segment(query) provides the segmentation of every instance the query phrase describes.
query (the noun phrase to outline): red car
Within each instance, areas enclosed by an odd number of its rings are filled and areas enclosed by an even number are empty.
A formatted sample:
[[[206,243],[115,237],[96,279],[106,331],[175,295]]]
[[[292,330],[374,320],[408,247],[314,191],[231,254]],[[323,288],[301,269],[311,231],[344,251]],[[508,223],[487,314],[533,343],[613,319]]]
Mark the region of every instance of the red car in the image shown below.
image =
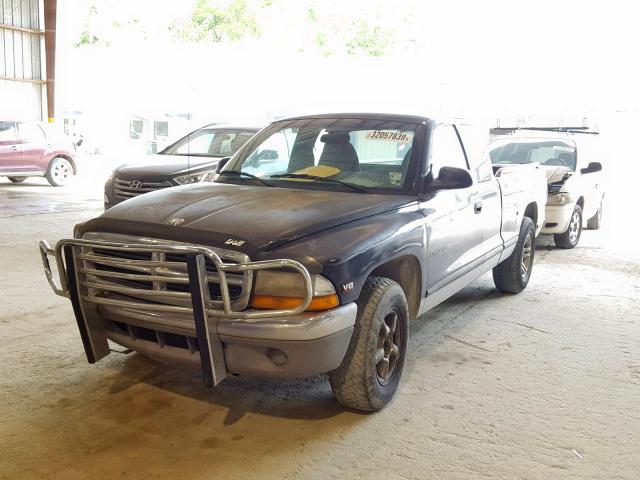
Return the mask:
[[[61,186],[67,184],[73,175],[77,173],[75,158],[75,148],[72,142],[68,140],[58,140],[47,135],[37,123],[6,121],[0,121],[0,176],[5,176],[15,183],[23,182],[26,178],[36,176],[44,176],[52,186]]]

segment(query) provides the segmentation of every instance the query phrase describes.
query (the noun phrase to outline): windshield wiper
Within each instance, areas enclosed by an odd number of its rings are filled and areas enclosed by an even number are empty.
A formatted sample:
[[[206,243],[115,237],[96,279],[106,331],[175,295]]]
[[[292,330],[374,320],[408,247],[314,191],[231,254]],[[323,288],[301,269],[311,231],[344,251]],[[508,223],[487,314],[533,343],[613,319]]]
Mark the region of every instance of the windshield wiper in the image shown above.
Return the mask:
[[[286,173],[288,174],[283,174],[271,175],[270,178],[283,178],[304,179],[320,181],[339,184],[350,188],[361,193],[368,193],[366,189],[356,185],[336,179],[334,179],[318,176],[306,174]]]
[[[256,180],[262,184],[266,186],[273,187],[274,185],[265,181],[261,178],[255,175],[251,174],[247,172],[234,170],[224,170],[219,173],[219,176],[229,175],[236,176],[244,176]]]

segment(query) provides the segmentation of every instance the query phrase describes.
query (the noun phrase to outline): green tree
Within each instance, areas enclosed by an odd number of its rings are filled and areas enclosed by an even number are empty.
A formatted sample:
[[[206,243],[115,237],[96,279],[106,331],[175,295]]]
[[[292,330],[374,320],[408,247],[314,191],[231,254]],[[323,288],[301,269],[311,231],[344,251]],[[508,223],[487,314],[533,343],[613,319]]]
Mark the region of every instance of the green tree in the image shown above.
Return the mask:
[[[192,16],[189,23],[178,29],[178,35],[186,40],[197,41],[208,40],[213,42],[236,41],[248,37],[257,37],[260,32],[255,13],[247,5],[246,0],[234,0],[226,7],[219,6],[220,2],[209,0],[198,0],[194,7]]]
[[[393,33],[390,28],[383,26],[378,15],[369,15],[370,21],[344,14],[350,11],[336,11],[336,7],[340,2],[333,5],[314,0],[307,9],[307,19],[310,29],[315,31],[312,41],[323,55],[328,56],[341,52],[345,52],[349,55],[357,55],[364,54],[374,56],[381,56],[388,53],[394,42]]]
[[[385,54],[391,45],[392,41],[391,32],[378,25],[370,26],[365,20],[361,20],[358,24],[353,34],[351,39],[346,42],[346,47],[347,51],[351,56],[362,52],[372,56],[381,56]]]

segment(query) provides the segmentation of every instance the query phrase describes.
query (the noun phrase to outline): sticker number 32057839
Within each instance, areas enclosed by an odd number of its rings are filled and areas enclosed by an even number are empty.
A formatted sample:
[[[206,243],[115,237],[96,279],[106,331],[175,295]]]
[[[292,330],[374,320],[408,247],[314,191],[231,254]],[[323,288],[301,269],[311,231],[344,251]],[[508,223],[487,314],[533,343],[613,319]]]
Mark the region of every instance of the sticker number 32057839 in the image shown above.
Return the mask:
[[[369,132],[366,138],[368,139],[383,140],[393,141],[406,143],[410,143],[413,137],[405,133],[399,132],[378,130],[374,130]]]

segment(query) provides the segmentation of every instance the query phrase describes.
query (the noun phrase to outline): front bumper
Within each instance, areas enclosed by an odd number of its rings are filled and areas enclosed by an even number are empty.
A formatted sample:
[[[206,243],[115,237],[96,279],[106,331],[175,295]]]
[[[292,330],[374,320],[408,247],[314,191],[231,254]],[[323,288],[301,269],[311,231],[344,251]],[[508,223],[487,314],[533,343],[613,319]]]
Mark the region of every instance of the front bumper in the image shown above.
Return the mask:
[[[236,319],[220,318],[217,324],[217,334],[221,343],[226,373],[252,377],[284,378],[312,376],[333,370],[342,362],[352,335],[357,309],[353,302],[324,312],[309,312],[302,315],[250,322]],[[140,312],[115,311],[111,308],[103,307],[102,312],[107,330],[108,339],[118,344],[167,364],[191,368],[202,368],[202,361],[197,351],[160,343],[148,332],[167,332],[195,339],[195,326],[180,330],[167,326],[172,323],[190,324],[174,315],[160,321],[151,315]],[[122,328],[134,324],[139,335],[131,335],[130,328]],[[140,336],[141,329],[147,329],[147,335]]]
[[[305,312],[312,298],[313,288],[310,275],[302,264],[288,259],[226,264],[213,248],[171,244],[118,243],[94,240],[62,239],[53,250],[44,241],[39,245],[47,280],[57,294],[70,298],[88,361],[94,363],[110,353],[108,340],[168,363],[202,368],[205,386],[216,385],[229,374],[274,377],[306,377],[338,368],[345,354],[352,334],[358,307],[353,303],[323,312]],[[109,283],[104,277],[139,279],[143,274],[125,274],[95,269],[95,254],[94,249],[125,253],[143,252],[152,254],[182,255],[186,258],[185,273],[179,278],[189,287],[183,292],[144,290],[140,287]],[[244,275],[255,270],[284,268],[296,271],[302,276],[305,288],[304,302],[293,310],[246,310],[246,299],[234,301],[229,293],[230,272],[240,272],[247,278],[246,291],[251,289],[251,276]],[[155,268],[148,278],[155,283],[165,281],[177,282],[175,274],[169,281],[162,273],[171,262],[153,260],[145,263]],[[220,285],[221,301],[209,297],[209,285],[213,276]],[[143,268],[140,260],[109,260],[110,263]],[[50,255],[55,257],[59,280],[55,280],[49,260]],[[207,272],[205,259],[215,265],[218,273]]]
[[[575,204],[571,204],[554,206],[547,205],[545,208],[545,224],[541,231],[544,234],[558,234],[563,233],[567,230],[573,212],[575,208]]]

